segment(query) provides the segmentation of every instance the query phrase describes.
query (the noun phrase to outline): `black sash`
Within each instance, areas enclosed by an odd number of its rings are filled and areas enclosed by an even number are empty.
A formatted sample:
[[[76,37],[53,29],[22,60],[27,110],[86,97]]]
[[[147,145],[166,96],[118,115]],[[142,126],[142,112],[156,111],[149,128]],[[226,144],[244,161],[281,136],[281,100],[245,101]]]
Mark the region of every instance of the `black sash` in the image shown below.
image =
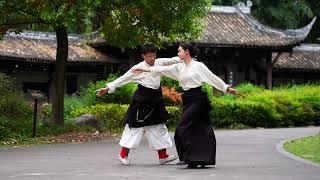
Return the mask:
[[[161,88],[157,89],[157,90],[149,88],[147,88],[141,85],[138,85],[138,88],[134,94],[132,102],[130,105],[125,118],[126,123],[131,127],[140,127],[165,123],[169,117],[169,115],[165,108],[165,105],[162,97],[162,93]]]
[[[187,106],[189,104],[193,102],[199,101],[203,101],[207,103],[208,106],[204,107],[210,109],[209,112],[211,109],[210,102],[206,93],[202,91],[202,86],[196,88],[192,88],[188,90],[183,92],[181,98],[182,96],[183,106]]]

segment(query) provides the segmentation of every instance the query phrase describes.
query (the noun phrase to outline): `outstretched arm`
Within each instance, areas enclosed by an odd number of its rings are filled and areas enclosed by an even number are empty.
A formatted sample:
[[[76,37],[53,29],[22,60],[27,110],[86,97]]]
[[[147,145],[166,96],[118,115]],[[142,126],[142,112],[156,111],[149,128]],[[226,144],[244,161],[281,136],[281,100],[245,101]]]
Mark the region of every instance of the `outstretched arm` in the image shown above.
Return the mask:
[[[225,93],[229,93],[235,95],[241,95],[237,90],[233,88],[229,85],[227,84],[220,78],[214,74],[213,74],[203,63],[201,67],[202,71],[202,75],[204,78],[205,82],[206,82]]]
[[[174,65],[162,66],[156,66],[140,68],[132,68],[132,72],[136,74],[139,74],[143,72],[151,72],[153,74],[158,74],[162,76],[166,76],[173,79],[178,80],[179,74],[179,69],[178,64],[172,64]]]
[[[138,66],[135,66],[132,68],[123,75],[115,80],[111,82],[106,84],[106,87],[96,90],[97,93],[95,94],[99,97],[100,97],[107,93],[114,93],[116,88],[120,87],[131,82],[140,78],[141,78],[141,75],[136,74],[132,72],[132,69]]]
[[[155,65],[158,66],[165,66],[172,65],[174,64],[184,62],[178,57],[174,57],[170,58],[157,58],[155,61]]]

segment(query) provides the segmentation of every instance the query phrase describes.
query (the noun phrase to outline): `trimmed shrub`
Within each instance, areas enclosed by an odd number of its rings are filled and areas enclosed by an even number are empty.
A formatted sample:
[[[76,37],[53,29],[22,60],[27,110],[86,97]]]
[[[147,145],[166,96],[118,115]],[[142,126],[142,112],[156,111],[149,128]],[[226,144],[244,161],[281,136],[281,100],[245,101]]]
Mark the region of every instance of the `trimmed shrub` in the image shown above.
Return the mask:
[[[241,98],[229,95],[217,98],[218,97],[210,97],[213,109],[210,115],[214,121],[214,126],[227,128],[241,125],[239,126],[248,127],[246,126],[255,127],[285,127],[298,126],[319,125],[320,109],[320,87],[315,85],[294,86],[290,88],[276,88],[272,91],[261,89],[260,87],[256,87],[252,85],[243,85],[236,88],[241,92],[247,94],[246,98]]]
[[[89,113],[94,115],[98,118],[102,120],[104,125],[105,130],[109,131],[110,132],[120,132],[124,127],[124,119],[126,112],[128,108],[128,105],[112,104],[97,104],[99,105],[95,105],[88,107],[77,109],[71,112],[72,117],[77,117],[83,114]],[[179,118],[180,117],[181,111],[178,107],[167,107],[167,109],[170,114],[170,118],[167,124],[169,128],[174,126],[175,128],[176,122]]]

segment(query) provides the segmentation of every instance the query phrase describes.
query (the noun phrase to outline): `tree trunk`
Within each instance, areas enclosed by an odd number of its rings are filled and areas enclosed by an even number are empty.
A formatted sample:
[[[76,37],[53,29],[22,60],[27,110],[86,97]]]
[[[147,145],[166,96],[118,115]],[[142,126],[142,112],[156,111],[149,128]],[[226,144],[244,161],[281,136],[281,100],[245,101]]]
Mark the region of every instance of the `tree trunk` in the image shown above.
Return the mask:
[[[68,56],[68,39],[67,32],[65,27],[58,27],[56,30],[57,45],[56,60],[55,69],[54,84],[54,86],[55,84],[53,96],[54,94],[53,101],[53,116],[55,124],[62,126],[64,125],[64,101],[65,79],[65,66]]]

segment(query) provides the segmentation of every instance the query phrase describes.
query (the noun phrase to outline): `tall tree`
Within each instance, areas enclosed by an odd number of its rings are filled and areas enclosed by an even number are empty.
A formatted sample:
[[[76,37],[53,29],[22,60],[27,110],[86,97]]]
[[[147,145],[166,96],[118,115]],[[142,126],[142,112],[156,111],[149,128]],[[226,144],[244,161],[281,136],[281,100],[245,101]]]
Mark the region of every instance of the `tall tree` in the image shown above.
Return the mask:
[[[133,0],[129,1],[119,0],[100,0],[102,1],[101,5],[104,5],[103,12],[105,16],[102,31],[107,42],[111,45],[119,47],[135,48],[145,42],[149,41],[159,45],[162,41],[172,42],[178,39],[185,40],[190,40],[196,38],[202,30],[203,24],[202,19],[207,13],[211,6],[211,0],[199,0],[195,1],[183,0]]]
[[[27,26],[31,24],[37,24],[43,26],[56,32],[57,45],[55,69],[53,107],[53,117],[56,124],[60,125],[64,125],[64,93],[65,71],[65,66],[68,56],[68,39],[67,32],[68,28],[72,27],[74,23],[84,21],[83,25],[87,24],[88,16],[92,10],[97,5],[97,1],[93,0],[0,0],[0,34],[4,34],[9,31],[21,31]]]

